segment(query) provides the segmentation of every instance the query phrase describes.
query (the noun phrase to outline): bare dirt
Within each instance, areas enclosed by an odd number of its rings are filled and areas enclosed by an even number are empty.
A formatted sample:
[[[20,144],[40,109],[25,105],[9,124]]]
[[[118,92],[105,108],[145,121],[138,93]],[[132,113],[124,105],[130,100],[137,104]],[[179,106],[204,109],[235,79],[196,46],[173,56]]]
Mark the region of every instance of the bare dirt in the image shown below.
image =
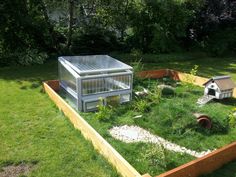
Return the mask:
[[[27,176],[31,170],[32,170],[33,166],[32,164],[28,164],[22,163],[18,165],[9,165],[1,168],[0,171],[0,177],[12,177]]]

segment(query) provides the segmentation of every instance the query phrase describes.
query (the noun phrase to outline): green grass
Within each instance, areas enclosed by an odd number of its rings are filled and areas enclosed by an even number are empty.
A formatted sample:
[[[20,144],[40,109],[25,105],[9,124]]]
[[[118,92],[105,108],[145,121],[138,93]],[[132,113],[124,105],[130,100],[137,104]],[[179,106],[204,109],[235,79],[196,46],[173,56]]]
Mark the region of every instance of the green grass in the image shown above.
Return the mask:
[[[225,176],[230,177],[236,177],[236,161],[232,161],[234,162],[231,162],[225,165],[221,168],[215,171],[210,174],[204,175],[201,177],[221,177]]]
[[[36,164],[29,176],[46,177],[72,176],[87,177],[97,176],[101,177],[106,176],[117,176],[116,172],[108,163],[105,159],[94,150],[92,144],[83,138],[79,131],[75,130],[68,120],[56,107],[46,94],[42,92],[42,80],[57,79],[57,67],[56,62],[50,62],[41,66],[0,68],[0,168],[9,164],[18,164],[22,162]]]
[[[0,168],[5,165],[10,164],[16,164],[22,162],[33,163],[37,165],[29,176],[114,176],[118,176],[112,168],[97,152],[93,150],[91,143],[87,142],[82,136],[58,110],[45,93],[42,93],[41,81],[57,78],[57,60],[38,66],[0,68]],[[147,54],[143,55],[144,69],[152,69],[169,68],[187,72],[196,64],[199,65],[199,70],[198,75],[208,77],[216,75],[230,74],[236,82],[236,57],[212,58],[200,53],[185,53],[183,54],[171,54],[159,55]],[[108,134],[106,130],[112,127],[111,122],[101,123],[94,118],[93,114],[90,116],[86,116],[87,120],[130,162],[142,173],[150,172],[151,174],[156,175],[194,159],[192,157],[181,154],[165,151],[165,157],[164,164],[158,166],[144,155],[149,153],[154,148],[141,143],[127,144],[115,140]],[[117,124],[136,124],[175,142],[196,149],[204,149],[207,147],[219,147],[227,143],[234,141],[235,130],[230,130],[230,132],[214,134],[207,132],[196,132],[197,136],[191,137],[191,131],[185,132],[185,139],[181,134],[174,136],[172,132],[167,130],[163,131],[164,124],[157,121],[160,117],[155,114],[159,112],[152,111],[152,116],[156,119],[148,119],[147,113],[145,113],[146,119],[135,120],[128,118],[133,116],[132,112],[126,111],[131,107],[127,107],[119,108],[120,112],[119,118],[113,120]],[[135,59],[128,54],[113,53],[112,56],[129,62]],[[209,109],[215,110],[221,114],[226,113],[228,108],[220,111],[221,103],[209,105]],[[165,104],[169,104],[168,98],[159,110],[165,113]],[[183,106],[187,105],[181,102],[177,96],[175,101]],[[164,114],[174,114],[168,111]],[[188,93],[181,95],[188,97]],[[231,101],[229,107],[235,102]],[[191,99],[196,99],[197,95]],[[224,107],[228,103],[223,103]],[[177,124],[174,128],[178,129]],[[174,109],[176,105],[172,105]],[[212,146],[213,142],[216,145]]]
[[[166,68],[178,70],[184,72],[189,72],[194,65],[199,65],[199,69],[198,76],[209,77],[221,75],[230,75],[236,83],[236,56],[228,57],[210,57],[203,53],[177,53],[175,54],[163,54],[159,55],[151,54],[144,54],[142,57],[142,61],[145,63],[144,68],[145,70],[152,69],[161,69]],[[138,59],[136,58],[135,58],[129,54],[113,53],[111,55],[118,58],[123,60],[124,61],[133,61]]]
[[[202,107],[197,106],[196,100],[203,95],[203,88],[195,86],[184,85],[177,85],[175,91],[175,95],[163,95],[158,102],[150,103],[151,102],[150,98],[145,97],[144,100],[148,106],[147,111],[138,111],[135,106],[139,100],[134,100],[128,104],[114,107],[111,115],[103,114],[104,117],[109,116],[111,120],[101,120],[96,118],[96,113],[80,113],[91,125],[115,147],[139,172],[147,172],[152,175],[157,175],[165,171],[170,170],[195,158],[185,154],[174,153],[166,150],[164,160],[155,155],[148,158],[141,158],[153,150],[150,146],[139,143],[128,144],[115,140],[109,134],[107,130],[114,126],[127,125],[137,125],[148,130],[152,133],[160,136],[179,145],[186,147],[193,150],[200,151],[213,150],[235,141],[236,128],[229,128],[228,116],[236,104],[236,99],[227,99],[223,101],[214,101]],[[212,120],[214,126],[210,130],[202,128],[198,125],[196,119],[192,114],[197,112],[207,114]],[[150,90],[156,89],[156,80],[143,80],[133,88],[137,90],[137,87],[144,86]],[[164,166],[159,166],[151,161],[155,159],[166,162]],[[142,118],[135,119],[135,115],[143,115]],[[173,85],[176,85],[176,83],[166,80]],[[167,82],[160,79],[159,83]]]

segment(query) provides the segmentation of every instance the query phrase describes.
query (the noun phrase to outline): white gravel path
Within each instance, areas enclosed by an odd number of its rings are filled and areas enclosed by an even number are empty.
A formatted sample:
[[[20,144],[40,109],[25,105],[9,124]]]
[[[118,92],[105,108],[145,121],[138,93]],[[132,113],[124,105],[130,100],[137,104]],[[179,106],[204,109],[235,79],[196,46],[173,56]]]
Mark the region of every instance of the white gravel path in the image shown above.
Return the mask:
[[[189,154],[189,155],[197,157],[201,157],[211,152],[210,150],[199,152],[194,151],[178,145],[164,139],[156,135],[151,134],[150,132],[144,129],[137,126],[133,126],[123,125],[125,126],[114,127],[111,129],[109,131],[113,138],[120,140],[127,143],[141,142],[158,144],[163,146],[165,149],[176,152]]]

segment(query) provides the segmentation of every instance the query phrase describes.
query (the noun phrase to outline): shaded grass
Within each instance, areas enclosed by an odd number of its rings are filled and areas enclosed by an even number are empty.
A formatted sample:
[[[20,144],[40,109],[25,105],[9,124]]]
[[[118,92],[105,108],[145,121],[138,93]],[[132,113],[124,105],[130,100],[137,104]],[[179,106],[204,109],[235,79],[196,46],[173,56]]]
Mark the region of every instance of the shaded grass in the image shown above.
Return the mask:
[[[222,176],[229,177],[236,177],[236,161],[232,161],[234,162],[231,162],[225,165],[221,168],[215,171],[210,174],[204,175],[201,177],[224,177]]]
[[[35,167],[28,176],[54,177],[63,176],[118,176],[116,172],[101,155],[96,152],[90,142],[86,141],[80,133],[71,124],[59,110],[55,106],[45,93],[42,92],[42,88],[41,81],[57,78],[57,66],[55,62],[50,62],[41,66],[21,67],[13,67],[0,69],[0,144],[0,168],[9,164],[18,164],[22,162],[35,164]]]
[[[183,53],[161,54],[145,54],[142,56],[142,60],[144,64],[144,68],[145,70],[169,68],[170,69],[178,70],[184,72],[189,72],[194,65],[199,65],[199,71],[197,75],[205,77],[209,77],[221,75],[230,75],[236,83],[236,56],[226,57],[210,57],[203,53],[194,53],[190,52],[188,53]],[[134,61],[135,59],[132,55],[123,53],[113,53],[110,55],[112,55],[117,58],[127,62],[130,61]]]

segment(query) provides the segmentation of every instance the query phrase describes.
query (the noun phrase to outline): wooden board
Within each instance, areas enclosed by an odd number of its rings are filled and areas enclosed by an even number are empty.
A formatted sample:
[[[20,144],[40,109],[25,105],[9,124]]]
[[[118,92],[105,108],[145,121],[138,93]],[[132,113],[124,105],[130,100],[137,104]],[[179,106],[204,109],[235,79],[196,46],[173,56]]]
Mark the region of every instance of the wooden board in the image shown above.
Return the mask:
[[[186,177],[190,176],[193,177],[197,177],[204,174],[210,173],[226,164],[235,159],[236,159],[236,142],[235,142],[231,144],[217,150],[216,150],[209,154],[205,156],[198,159],[192,161],[188,163],[169,171],[162,174],[156,177]]]
[[[53,86],[58,91],[59,87],[58,81],[53,80],[55,81],[48,81],[43,83],[45,91],[58,107],[58,108],[64,112],[65,116],[69,118],[69,119],[76,129],[80,130],[84,137],[92,142],[93,146],[111,163],[122,176],[127,177],[139,177],[143,176],[139,174],[134,167],[131,166],[114,148],[94,129],[69,105],[49,86]],[[55,87],[58,85],[58,88]]]
[[[162,70],[157,70],[143,71],[138,74],[140,77],[147,78],[155,78],[157,79],[163,77],[168,76],[175,80],[178,80],[184,82],[191,82],[195,85],[197,85],[203,87],[203,84],[209,80],[209,78],[206,78],[198,76],[193,76],[189,74],[169,69],[160,69]],[[233,93],[233,97],[236,98],[236,88],[235,88]]]

